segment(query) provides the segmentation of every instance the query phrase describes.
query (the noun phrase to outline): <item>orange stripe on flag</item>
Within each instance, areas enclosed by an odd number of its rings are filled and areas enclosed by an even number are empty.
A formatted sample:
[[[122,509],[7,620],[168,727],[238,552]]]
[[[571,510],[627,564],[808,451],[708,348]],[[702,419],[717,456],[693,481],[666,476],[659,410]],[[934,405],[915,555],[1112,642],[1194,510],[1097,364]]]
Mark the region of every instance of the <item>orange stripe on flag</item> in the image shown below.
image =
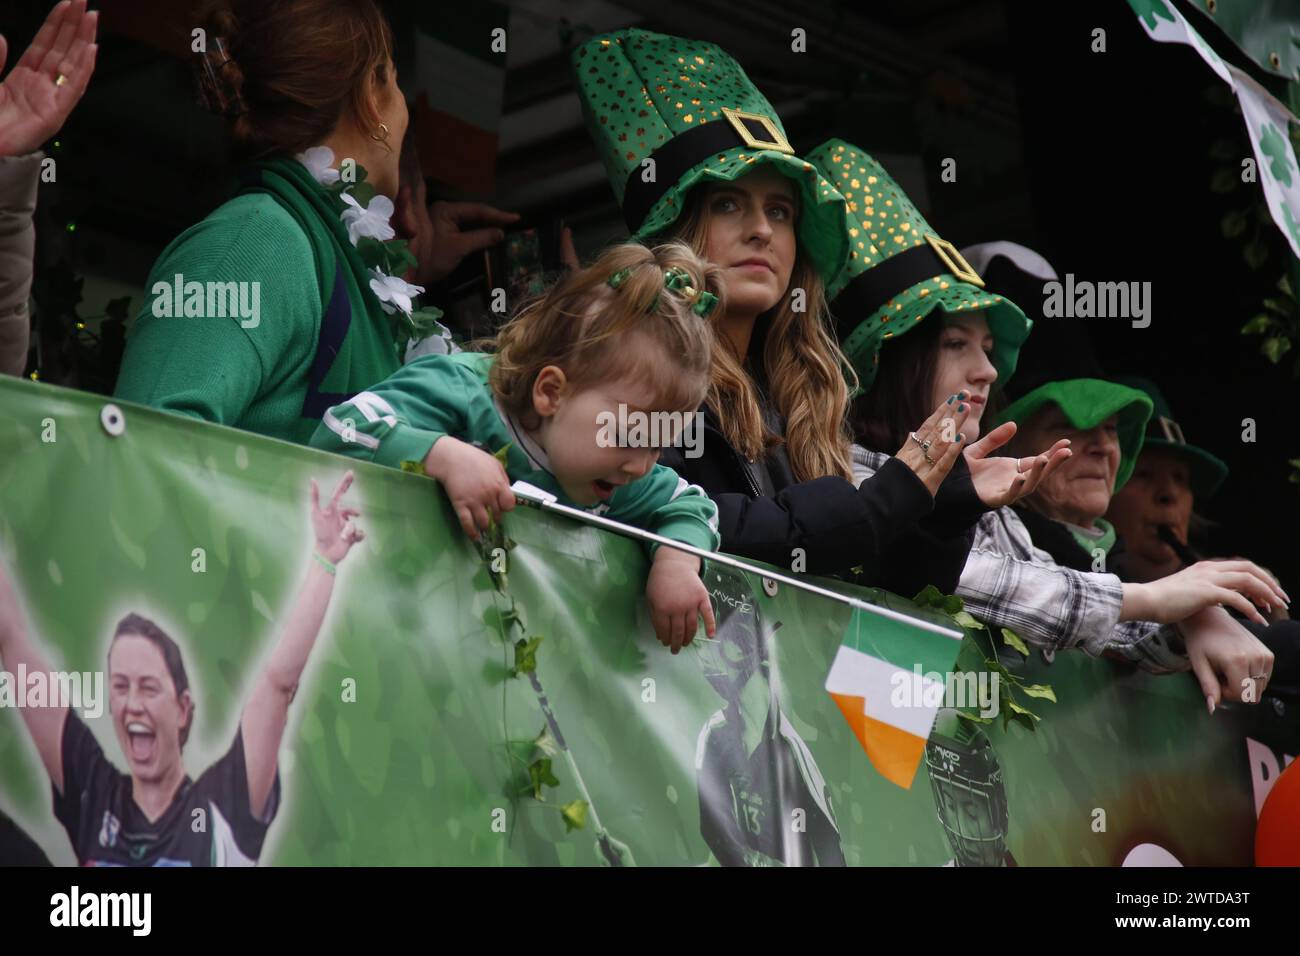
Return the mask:
[[[884,777],[904,789],[910,789],[924,752],[925,743],[924,739],[867,716],[864,697],[830,693],[875,769]]]

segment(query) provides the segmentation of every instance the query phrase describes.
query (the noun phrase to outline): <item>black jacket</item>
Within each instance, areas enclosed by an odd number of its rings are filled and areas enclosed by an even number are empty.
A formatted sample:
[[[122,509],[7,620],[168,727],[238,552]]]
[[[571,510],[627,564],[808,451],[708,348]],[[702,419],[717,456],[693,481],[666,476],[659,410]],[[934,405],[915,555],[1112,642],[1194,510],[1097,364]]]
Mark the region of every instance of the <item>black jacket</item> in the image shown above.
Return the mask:
[[[856,487],[844,478],[828,476],[797,483],[782,448],[752,465],[727,441],[712,410],[706,406],[700,457],[686,458],[681,448],[667,448],[660,460],[688,481],[702,487],[718,505],[721,550],[789,569],[795,565],[795,548],[804,549],[804,570],[811,574],[846,575],[855,567],[862,567],[860,581],[910,598],[929,583],[946,593],[954,592],[972,542],[975,522],[985,509],[976,495],[963,459],[940,490],[938,506],[918,477],[903,462],[890,458],[875,474]],[[772,494],[764,494],[759,485],[770,483]]]

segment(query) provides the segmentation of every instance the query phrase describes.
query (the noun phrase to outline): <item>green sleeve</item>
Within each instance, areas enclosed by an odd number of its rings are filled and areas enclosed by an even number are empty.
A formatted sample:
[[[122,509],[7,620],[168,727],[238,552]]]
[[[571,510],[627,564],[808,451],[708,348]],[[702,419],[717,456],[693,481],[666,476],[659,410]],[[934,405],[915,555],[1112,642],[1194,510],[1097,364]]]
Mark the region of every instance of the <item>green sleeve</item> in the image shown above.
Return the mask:
[[[611,504],[608,517],[705,550],[716,551],[720,544],[716,505],[698,485],[690,484],[672,469],[663,465],[656,465],[647,476],[619,490],[617,500]],[[659,545],[650,548],[652,555]]]
[[[267,196],[237,196],[174,240],[157,260],[147,283],[144,304],[130,330],[115,393],[120,398],[222,424],[241,426],[250,405],[289,378],[303,377],[314,355],[321,311],[315,264],[308,240],[291,216]],[[183,282],[257,283],[257,321],[236,316],[203,317],[166,314],[171,292],[163,293],[180,275]]]
[[[422,462],[436,441],[444,435],[465,433],[470,397],[468,370],[445,355],[427,355],[413,361],[382,382],[342,404],[328,409],[309,444],[315,447],[393,467],[400,467],[403,461]]]

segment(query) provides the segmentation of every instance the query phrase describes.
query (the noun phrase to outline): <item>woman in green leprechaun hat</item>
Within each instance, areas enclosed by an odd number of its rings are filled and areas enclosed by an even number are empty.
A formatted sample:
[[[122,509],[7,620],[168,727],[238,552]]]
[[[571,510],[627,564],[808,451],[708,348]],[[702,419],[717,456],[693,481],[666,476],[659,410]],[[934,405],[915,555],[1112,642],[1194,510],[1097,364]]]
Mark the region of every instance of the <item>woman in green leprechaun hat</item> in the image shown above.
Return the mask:
[[[723,269],[726,310],[710,318],[716,331],[702,455],[690,458],[671,448],[663,460],[718,502],[722,549],[802,571],[833,574],[861,565],[869,580],[882,564],[887,546],[933,508],[933,495],[960,452],[960,436],[943,432],[940,411],[914,423],[925,446],[906,448],[866,484],[851,483],[846,362],[830,327],[823,290],[838,277],[850,255],[844,196],[807,161],[794,155],[777,114],[733,59],[713,44],[632,29],[593,38],[573,50],[572,61],[583,109],[632,236],[641,240],[680,238]]]
[[[980,515],[1029,493],[1070,454],[1063,443],[1018,462],[990,455],[1015,432],[1012,424],[978,439],[982,414],[995,383],[1009,375],[1031,324],[1014,302],[981,290],[982,282],[951,245],[939,237],[885,169],[867,151],[835,138],[812,151],[808,157],[845,196],[848,216],[844,225],[851,249],[845,270],[828,286],[839,337],[859,384],[852,406],[854,478],[862,481],[877,474],[891,460],[888,452],[901,446],[925,449],[923,437],[912,432],[915,422],[937,404],[946,406],[946,427],[967,437],[967,445],[936,494],[934,511],[896,541],[885,577],[873,583],[908,595],[931,583],[948,594],[957,586]]]

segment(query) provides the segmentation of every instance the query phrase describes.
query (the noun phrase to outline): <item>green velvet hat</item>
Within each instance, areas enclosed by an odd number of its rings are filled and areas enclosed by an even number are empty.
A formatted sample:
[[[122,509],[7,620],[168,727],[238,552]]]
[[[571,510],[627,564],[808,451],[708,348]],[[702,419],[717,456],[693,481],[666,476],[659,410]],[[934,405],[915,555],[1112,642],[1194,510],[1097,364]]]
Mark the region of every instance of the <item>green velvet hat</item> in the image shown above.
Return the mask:
[[[574,49],[571,59],[586,124],[594,138],[631,235],[639,240],[662,234],[682,213],[687,193],[699,183],[734,181],[764,162],[796,182],[800,199],[798,234],[800,246],[829,286],[842,270],[848,247],[844,227],[844,197],[808,162],[794,155],[777,114],[734,59],[714,44],[634,29],[596,36]]]
[[[1196,498],[1203,500],[1213,496],[1227,476],[1229,467],[1218,457],[1203,449],[1187,442],[1178,423],[1173,417],[1171,408],[1158,386],[1148,379],[1137,376],[1120,376],[1115,380],[1121,384],[1141,391],[1149,397],[1153,404],[1153,413],[1146,427],[1144,448],[1164,448],[1177,452],[1185,458],[1189,466],[1191,488]]]
[[[1073,428],[1088,431],[1115,415],[1120,456],[1114,491],[1118,491],[1130,477],[1142,448],[1146,426],[1152,411],[1152,399],[1141,391],[1110,380],[1096,356],[1084,320],[1061,317],[1049,318],[1040,316],[1022,351],[1016,373],[1004,390],[1010,403],[995,419],[993,427],[1011,419],[1022,425],[1040,409],[1049,404],[1058,405]]]
[[[826,291],[840,332],[840,344],[858,375],[862,392],[869,389],[876,375],[882,342],[911,329],[936,308],[953,315],[974,311],[984,312],[995,344],[989,359],[998,371],[998,386],[1007,382],[1014,372],[1019,351],[1033,325],[1018,306],[1003,296],[986,291],[983,281],[953,245],[940,238],[885,169],[869,153],[840,139],[830,139],[807,156],[845,197],[847,215],[844,225],[850,245],[846,267]]]

